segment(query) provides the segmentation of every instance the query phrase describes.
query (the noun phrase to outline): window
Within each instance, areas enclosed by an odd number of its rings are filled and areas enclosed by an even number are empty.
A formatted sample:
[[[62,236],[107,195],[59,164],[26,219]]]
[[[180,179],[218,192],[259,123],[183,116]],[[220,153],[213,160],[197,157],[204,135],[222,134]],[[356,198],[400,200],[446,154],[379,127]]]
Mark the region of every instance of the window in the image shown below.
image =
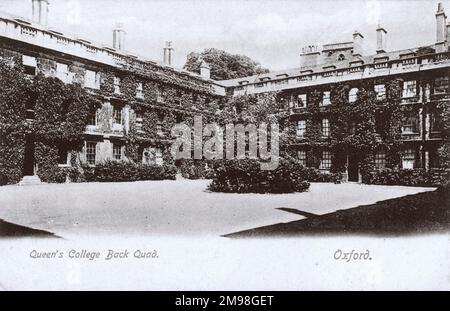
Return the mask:
[[[158,165],[163,165],[163,161],[162,150],[160,148],[156,148],[155,151],[155,164]]]
[[[114,93],[117,94],[121,94],[120,87],[121,79],[118,77],[114,77],[114,82],[113,80],[114,88]]]
[[[300,94],[297,96],[297,100],[296,107],[299,108],[306,108],[307,102],[307,95],[305,94]]]
[[[330,128],[329,119],[322,119],[322,136],[325,137],[329,137],[330,135]]]
[[[84,86],[88,88],[97,89],[101,88],[100,87],[100,82],[98,73],[94,71],[90,70],[86,70],[85,77]]]
[[[304,138],[304,135],[306,131],[306,120],[299,120],[297,124],[297,137],[302,138]]]
[[[383,84],[378,84],[374,86],[374,90],[376,94],[376,98],[379,100],[381,100],[386,98],[386,92],[385,85]]]
[[[402,96],[405,97],[411,97],[416,96],[416,81],[414,80],[410,81],[404,81],[403,86],[403,92]]]
[[[440,113],[431,113],[430,116],[430,131],[433,132],[441,132],[443,127],[442,117],[438,114]]]
[[[306,151],[298,151],[297,156],[298,154],[298,159],[300,164],[306,167]]]
[[[322,154],[322,156],[319,168],[323,170],[329,170],[331,167],[331,152],[327,151],[323,151]]]
[[[321,103],[319,104],[322,106],[330,105],[331,104],[330,97],[330,91],[327,91],[323,92],[323,98]]]
[[[71,82],[69,79],[69,73],[68,66],[67,64],[57,63],[56,72],[56,77],[65,83],[69,83]]]
[[[414,149],[407,149],[404,153],[402,157],[402,168],[405,169],[413,169],[415,164],[415,153]]]
[[[114,124],[122,124],[122,107],[115,105],[113,107],[113,118]]]
[[[357,99],[358,88],[352,88],[351,90],[350,88],[349,95],[349,102],[352,103],[356,101]]]
[[[86,145],[86,153],[85,151],[86,159],[87,163],[91,165],[95,165],[96,159],[96,151],[97,143],[93,142],[87,142]]]
[[[136,93],[136,97],[142,99],[144,98],[143,89],[143,84],[144,83],[140,82],[137,84]]]
[[[158,87],[156,90],[156,98],[157,102],[161,103],[164,102],[164,98],[163,95],[164,91],[163,91],[162,87]]]
[[[336,60],[341,61],[345,60],[345,56],[343,54],[339,54],[338,59]]]
[[[164,135],[163,128],[162,129],[162,124],[160,123],[159,122],[156,126],[156,131],[157,135],[162,136]]]
[[[22,57],[22,61],[24,68],[24,73],[28,75],[36,75],[36,71],[37,65],[36,58],[31,56],[23,55]]]
[[[143,121],[143,113],[141,112],[136,112],[136,126],[138,130],[142,129]]]
[[[97,125],[98,111],[97,109],[96,111],[91,113],[89,117],[88,124],[88,125],[92,126],[96,126]]]
[[[121,145],[113,144],[113,158],[116,160],[122,160],[122,147]]]
[[[402,125],[402,132],[403,134],[407,134],[418,133],[418,118],[416,114],[411,114],[404,119]]]
[[[375,167],[378,169],[384,169],[386,166],[386,155],[385,153],[380,151],[380,152],[375,153]]]
[[[449,77],[439,77],[434,79],[434,94],[437,94],[446,93],[450,92],[450,81]]]

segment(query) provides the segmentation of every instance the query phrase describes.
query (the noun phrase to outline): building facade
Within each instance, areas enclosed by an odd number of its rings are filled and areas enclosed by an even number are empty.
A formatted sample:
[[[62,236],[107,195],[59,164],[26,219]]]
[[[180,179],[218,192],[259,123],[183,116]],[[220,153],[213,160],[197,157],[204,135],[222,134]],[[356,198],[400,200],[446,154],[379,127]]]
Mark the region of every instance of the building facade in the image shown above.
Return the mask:
[[[133,55],[125,50],[125,32],[120,24],[113,30],[112,46],[97,44],[76,36],[64,34],[47,26],[48,0],[33,0],[33,16],[32,20],[3,13],[0,14],[0,58],[5,61],[23,66],[25,72],[32,80],[34,76],[41,74],[47,77],[55,77],[67,84],[78,84],[101,101],[101,106],[90,118],[84,134],[84,142],[80,150],[67,150],[65,146],[58,150],[60,167],[70,166],[75,161],[92,165],[107,160],[125,160],[130,159],[143,163],[160,165],[167,162],[173,162],[169,153],[169,144],[171,140],[170,125],[179,122],[189,120],[195,115],[212,113],[219,109],[225,90],[222,86],[210,79],[208,70],[202,69],[202,76],[172,67],[171,62],[172,47],[170,42],[166,43],[163,62],[157,62]],[[26,147],[23,172],[23,176],[39,175],[39,164],[35,157],[35,148],[33,138],[29,136]],[[139,149],[132,152],[127,148],[131,134],[139,143]],[[27,107],[27,121],[33,123],[34,107]]]
[[[363,55],[364,36],[355,30],[352,41],[315,46],[307,46],[302,49],[299,68],[220,82],[227,87],[227,94],[235,96],[276,92],[284,107],[280,114],[281,120],[285,120],[285,131],[290,140],[286,149],[306,165],[316,167],[324,171],[342,171],[345,179],[351,181],[361,181],[364,164],[370,164],[373,169],[391,168],[404,169],[420,168],[425,170],[440,166],[438,150],[448,138],[443,135],[442,110],[447,109],[450,99],[450,27],[447,23],[443,5],[439,4],[436,14],[436,42],[431,45],[396,51],[387,51],[387,32],[381,25],[376,29],[377,37],[376,55]],[[368,110],[374,110],[370,116],[360,117]],[[358,106],[366,108],[358,112]],[[341,117],[346,112],[347,120]]]
[[[90,117],[83,135],[82,145],[74,151],[62,145],[58,150],[58,168],[70,167],[77,163],[93,166],[108,160],[127,161],[158,165],[174,162],[169,151],[172,140],[170,130],[172,125],[179,122],[191,122],[196,114],[215,121],[230,98],[243,95],[275,93],[282,108],[278,115],[283,131],[283,150],[299,159],[304,165],[315,167],[325,172],[342,172],[347,181],[363,181],[363,169],[401,168],[406,169],[420,168],[427,170],[441,165],[438,150],[449,140],[443,131],[442,111],[450,104],[450,29],[443,6],[439,4],[436,14],[436,39],[433,44],[397,51],[387,51],[387,30],[380,26],[376,29],[377,39],[376,54],[364,56],[364,36],[356,30],[351,41],[304,47],[300,55],[300,68],[223,81],[211,81],[209,64],[202,62],[200,75],[171,67],[172,44],[168,41],[163,49],[163,62],[157,62],[133,55],[125,50],[125,31],[119,23],[112,33],[112,46],[95,43],[76,36],[64,34],[47,26],[48,0],[33,0],[33,15],[32,20],[0,13],[0,58],[12,64],[20,64],[30,79],[39,74],[57,78],[66,84],[78,84],[99,100],[101,105]],[[42,174],[42,164],[37,160],[33,133],[28,133],[23,160],[22,176],[33,176]],[[33,123],[34,109],[31,105],[26,112],[27,122]]]

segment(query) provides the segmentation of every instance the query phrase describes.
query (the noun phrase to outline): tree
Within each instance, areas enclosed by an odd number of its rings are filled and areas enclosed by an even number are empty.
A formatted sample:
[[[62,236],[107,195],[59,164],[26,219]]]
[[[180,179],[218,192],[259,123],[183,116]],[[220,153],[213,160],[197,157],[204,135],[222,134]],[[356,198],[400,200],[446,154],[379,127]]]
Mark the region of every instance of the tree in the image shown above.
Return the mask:
[[[209,64],[211,68],[211,78],[215,80],[223,80],[232,79],[259,74],[266,73],[270,70],[261,67],[259,63],[244,55],[233,54],[214,48],[209,48],[200,53],[192,52],[188,54],[186,63],[183,68],[192,72],[200,73],[200,65],[203,60]]]

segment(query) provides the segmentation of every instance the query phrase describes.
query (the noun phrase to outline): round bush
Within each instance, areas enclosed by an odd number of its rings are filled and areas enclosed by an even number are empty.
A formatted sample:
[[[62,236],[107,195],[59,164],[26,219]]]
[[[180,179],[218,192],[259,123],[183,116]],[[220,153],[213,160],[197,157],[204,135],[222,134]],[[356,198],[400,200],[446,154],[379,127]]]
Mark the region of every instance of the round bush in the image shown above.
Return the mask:
[[[215,176],[208,187],[209,190],[216,192],[239,193],[284,193],[303,192],[309,189],[310,184],[305,178],[303,172],[304,168],[298,162],[288,159],[280,158],[278,167],[274,170],[260,170],[260,162],[251,159],[239,160],[232,160],[224,161],[222,165],[216,168]]]

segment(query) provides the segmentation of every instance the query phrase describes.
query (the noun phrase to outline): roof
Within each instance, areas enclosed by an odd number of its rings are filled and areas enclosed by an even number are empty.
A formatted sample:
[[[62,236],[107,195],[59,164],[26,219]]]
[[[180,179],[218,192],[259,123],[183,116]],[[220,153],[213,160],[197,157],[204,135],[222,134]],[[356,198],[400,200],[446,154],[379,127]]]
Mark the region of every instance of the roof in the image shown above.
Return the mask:
[[[162,63],[162,62],[149,59],[125,50],[119,50],[114,48],[113,46],[92,41],[75,34],[64,33],[52,27],[45,26],[34,22],[30,19],[14,15],[4,12],[0,11],[0,19],[12,22],[44,32],[61,37],[68,40],[77,42],[96,49],[115,53],[125,57],[129,57],[133,58],[138,61],[145,62],[149,62],[157,66],[177,72],[184,74],[190,75],[194,78],[212,83],[215,83],[216,81],[210,79],[206,79],[202,77],[198,74],[179,68]]]
[[[314,73],[346,68],[359,65],[356,63],[369,64],[379,61],[384,62],[399,59],[408,55],[409,54],[415,54],[419,49],[428,48],[434,48],[434,45],[429,45],[420,47],[414,48],[374,54],[366,56],[356,56],[342,61],[328,62],[323,63],[312,66],[299,67],[290,69],[274,71],[273,72],[244,77],[240,78],[218,81],[217,82],[226,87],[238,86],[247,81],[247,83],[255,83],[273,80],[283,79],[287,77],[294,77],[303,75],[309,73]]]

